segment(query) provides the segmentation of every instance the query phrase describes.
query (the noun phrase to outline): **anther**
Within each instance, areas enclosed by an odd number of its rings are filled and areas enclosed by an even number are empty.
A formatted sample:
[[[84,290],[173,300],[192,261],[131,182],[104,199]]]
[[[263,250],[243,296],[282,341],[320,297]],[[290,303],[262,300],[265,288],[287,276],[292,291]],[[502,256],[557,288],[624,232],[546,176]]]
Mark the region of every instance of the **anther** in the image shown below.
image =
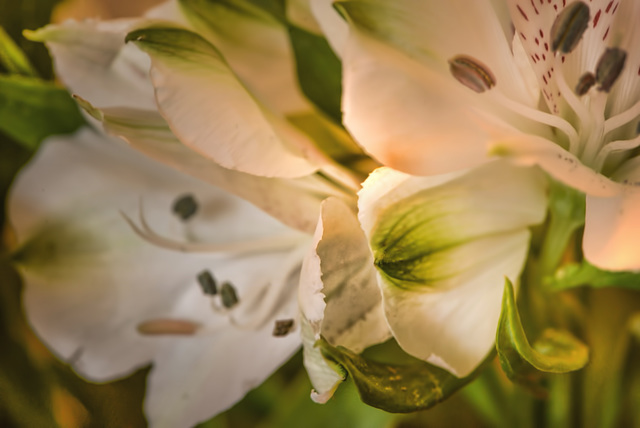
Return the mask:
[[[481,93],[495,86],[496,82],[495,78],[487,66],[483,64],[479,61],[471,57],[463,55],[458,55],[449,60],[450,71],[454,78],[467,87],[478,93]]]
[[[153,319],[140,323],[137,327],[138,333],[145,335],[192,335],[196,332],[200,325],[191,321],[176,319]]]
[[[190,219],[197,212],[198,208],[198,204],[193,195],[189,194],[181,196],[173,203],[172,209],[173,213],[177,215],[181,220],[186,221]]]
[[[579,96],[585,95],[593,86],[596,82],[596,78],[594,74],[590,72],[585,72],[579,79],[575,89],[575,93]]]
[[[272,334],[275,337],[281,337],[285,336],[290,333],[293,328],[294,324],[294,319],[286,319],[284,320],[276,320]]]
[[[224,282],[221,287],[220,294],[223,306],[228,309],[236,305],[239,301],[236,291],[232,284],[228,282]]]
[[[627,54],[624,50],[617,48],[607,48],[604,53],[600,58],[596,67],[596,80],[599,85],[598,89],[605,92],[609,92],[611,88],[621,73],[625,63]]]
[[[217,284],[215,279],[212,275],[209,270],[204,270],[197,275],[197,280],[204,294],[211,295],[217,295]]]
[[[553,24],[550,32],[551,42],[551,47],[553,52],[559,50],[564,53],[570,53],[577,45],[588,26],[590,18],[590,11],[588,6],[583,2],[579,1],[570,4],[561,12],[557,16]]]

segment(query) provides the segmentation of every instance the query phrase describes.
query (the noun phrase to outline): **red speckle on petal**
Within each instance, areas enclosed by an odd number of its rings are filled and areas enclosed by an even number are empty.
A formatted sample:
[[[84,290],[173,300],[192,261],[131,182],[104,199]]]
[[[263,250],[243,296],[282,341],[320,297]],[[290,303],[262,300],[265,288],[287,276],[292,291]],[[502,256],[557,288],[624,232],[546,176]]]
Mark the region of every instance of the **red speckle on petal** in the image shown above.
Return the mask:
[[[539,15],[539,12],[534,2],[534,0],[530,0],[532,6],[536,14]]]
[[[601,14],[601,10],[598,10],[598,11],[595,16],[593,20],[593,24],[594,28],[596,27],[599,21],[600,16]]]
[[[516,6],[518,10],[527,22],[528,21],[529,21],[527,14],[525,13],[519,5]]]
[[[607,37],[608,36],[610,27],[608,27],[602,39],[604,41]]]
[[[610,10],[613,5],[614,1],[612,0],[607,6],[605,10],[605,13],[609,13]]]

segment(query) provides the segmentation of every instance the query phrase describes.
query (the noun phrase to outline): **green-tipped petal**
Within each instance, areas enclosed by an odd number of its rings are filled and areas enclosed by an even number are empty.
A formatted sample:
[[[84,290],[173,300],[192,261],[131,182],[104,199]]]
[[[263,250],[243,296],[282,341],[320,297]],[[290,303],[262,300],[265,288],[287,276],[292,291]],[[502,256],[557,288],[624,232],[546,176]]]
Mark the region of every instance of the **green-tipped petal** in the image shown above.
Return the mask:
[[[402,348],[411,355],[445,368],[459,376],[466,376],[477,366],[491,349],[499,316],[503,277],[517,278],[525,261],[529,242],[529,226],[541,222],[545,212],[545,184],[538,171],[514,167],[502,162],[496,162],[478,169],[462,173],[431,177],[413,177],[385,168],[377,170],[364,184],[359,200],[360,220],[368,237],[379,273],[386,316],[394,336]]]
[[[278,116],[262,107],[239,81],[216,48],[199,35],[181,28],[158,24],[130,32],[127,38],[151,56],[152,62],[151,74],[159,109],[175,134],[183,143],[224,167],[263,176],[297,177],[313,173],[317,168],[313,162],[319,162],[319,156],[310,140]]]

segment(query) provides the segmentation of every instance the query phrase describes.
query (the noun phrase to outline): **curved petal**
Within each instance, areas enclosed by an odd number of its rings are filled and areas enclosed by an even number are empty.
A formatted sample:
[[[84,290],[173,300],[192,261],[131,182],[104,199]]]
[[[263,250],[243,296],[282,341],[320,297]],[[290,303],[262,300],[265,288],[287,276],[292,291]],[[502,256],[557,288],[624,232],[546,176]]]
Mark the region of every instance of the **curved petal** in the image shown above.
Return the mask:
[[[640,270],[640,255],[638,251],[638,242],[640,242],[640,228],[638,228],[638,219],[640,215],[640,158],[636,157],[624,163],[616,172],[613,178],[622,182],[618,186],[622,189],[618,194],[607,197],[600,197],[588,194],[586,200],[586,209],[585,228],[583,242],[583,250],[586,259],[593,264],[605,270]]]
[[[496,162],[467,172],[433,177],[413,177],[385,168],[378,169],[364,184],[359,203],[361,222],[372,248],[382,290],[385,313],[394,336],[403,349],[414,356],[447,369],[457,376],[467,376],[485,357],[493,343],[500,311],[501,293],[504,277],[518,278],[528,251],[529,237],[528,227],[543,220],[546,206],[545,185],[539,172],[511,166],[504,162]]]
[[[477,165],[487,160],[486,153],[489,142],[502,127],[495,125],[496,119],[487,113],[484,94],[477,94],[454,80],[422,66],[357,29],[352,28],[343,63],[343,101],[344,123],[363,148],[385,165],[416,175],[436,174]]]
[[[58,25],[50,25],[39,30],[28,34],[30,39],[45,42],[53,57],[56,74],[71,91],[89,100],[98,107],[127,106],[134,108],[150,109],[155,108],[153,89],[148,76],[149,58],[133,46],[124,46],[124,37],[137,20],[121,20],[98,22],[94,21],[76,22],[71,21]]]
[[[343,377],[326,363],[315,343],[321,335],[335,346],[343,346],[355,352],[360,352],[370,346],[387,340],[391,335],[382,310],[381,295],[377,283],[373,261],[366,239],[352,210],[336,197],[323,201],[321,217],[314,237],[313,251],[306,256],[299,291],[300,310],[303,321],[303,343],[305,350],[305,364],[315,390],[315,398],[321,402],[329,398]]]
[[[288,114],[311,109],[297,85],[295,73],[295,62],[286,26],[265,10],[266,6],[256,5],[250,1],[240,0],[232,3],[195,0],[182,0],[180,4],[187,17],[198,33],[204,37],[219,50],[233,71],[253,95],[266,107],[280,114]],[[305,2],[301,1],[299,6],[287,4],[287,8],[299,10]]]
[[[601,174],[586,166],[575,156],[558,145],[546,139],[533,136],[523,136],[497,142],[490,150],[492,154],[511,160],[518,165],[527,166],[538,165],[557,180],[573,188],[595,197],[608,197],[618,195],[622,191],[623,186],[609,179]]]
[[[152,361],[158,362],[151,373],[148,403],[168,401],[181,407],[171,407],[176,422],[187,426],[226,408],[268,375],[292,353],[299,342],[295,335],[281,340],[268,333],[277,317],[295,317],[295,275],[289,280],[278,279],[282,272],[296,272],[302,257],[291,260],[290,251],[274,247],[273,251],[251,251],[251,240],[289,233],[287,229],[249,204],[220,190],[151,162],[117,141],[109,140],[85,129],[72,139],[55,139],[47,142],[29,167],[19,175],[10,195],[10,217],[22,243],[13,256],[26,277],[25,303],[28,317],[36,331],[60,358],[69,362],[77,371],[91,379],[101,381],[125,375]],[[187,254],[156,247],[138,238],[120,214],[119,209],[130,215],[137,213],[141,197],[148,223],[168,236],[190,243],[206,241],[247,243],[246,253]],[[243,318],[261,317],[259,328],[240,332],[227,317],[213,312],[211,297],[203,294],[195,277],[206,268],[221,281],[231,281],[241,301],[234,310]],[[198,377],[184,378],[194,368],[188,364],[206,357],[188,353],[206,351],[225,368],[209,368],[207,379],[236,373],[219,403],[199,400],[201,388],[213,388]],[[162,319],[176,320],[192,328],[181,336],[140,334],[149,332],[140,326]],[[172,214],[172,203],[186,193],[193,194],[199,207],[193,218],[185,221]],[[248,370],[233,363],[255,357],[257,347],[270,350],[263,353],[263,361]],[[153,385],[173,376],[179,376],[185,383],[160,390]],[[149,404],[149,420],[161,420],[166,415],[154,404]],[[229,345],[224,350],[211,348],[218,338]],[[272,297],[264,297],[272,291],[269,282],[278,283]],[[263,299],[271,305],[262,307]]]
[[[320,156],[312,142],[281,118],[260,106],[238,80],[218,51],[202,37],[187,30],[176,27],[156,25],[136,30],[126,36],[152,57],[151,75],[159,108],[175,135],[185,144],[224,167],[262,176],[297,177],[313,173],[317,168],[313,162],[320,162]]]
[[[314,233],[320,209],[320,202],[329,196],[337,194],[337,190],[330,187],[316,175],[292,179],[273,178],[256,176],[224,168],[209,159],[202,156],[184,145],[174,136],[165,120],[155,111],[150,111],[127,109],[106,109],[98,110],[80,99],[81,105],[103,123],[106,132],[124,138],[132,147],[150,157],[181,172],[217,186],[247,200],[289,226],[308,233]]]

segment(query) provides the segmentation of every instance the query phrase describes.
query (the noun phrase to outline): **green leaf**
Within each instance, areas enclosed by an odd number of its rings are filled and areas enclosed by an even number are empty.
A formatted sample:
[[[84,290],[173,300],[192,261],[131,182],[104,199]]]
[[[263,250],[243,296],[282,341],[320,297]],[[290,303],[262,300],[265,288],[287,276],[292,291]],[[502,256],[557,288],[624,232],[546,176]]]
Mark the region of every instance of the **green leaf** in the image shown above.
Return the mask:
[[[6,32],[4,28],[0,27],[0,65],[4,66],[7,71],[11,74],[19,74],[24,76],[37,77],[37,72],[25,54],[20,48]]]
[[[275,20],[280,22],[284,22],[284,5],[282,0],[178,0],[181,6],[190,18],[194,18],[201,19],[214,27],[226,24],[221,22],[216,22],[220,16],[220,12],[224,10],[243,16],[249,17],[254,19],[271,21]]]
[[[294,26],[290,26],[289,31],[291,42],[295,56],[298,80],[303,93],[317,106],[337,123],[341,123],[342,70],[340,61],[330,47],[326,39]]]
[[[35,149],[42,140],[50,135],[70,133],[79,128],[84,122],[77,106],[66,91],[62,88],[52,83],[16,75],[17,76],[0,76],[0,130],[30,149]]]
[[[325,359],[338,364],[343,367],[353,379],[363,402],[374,407],[393,413],[406,413],[430,408],[446,399],[459,389],[473,380],[479,372],[483,369],[484,365],[479,366],[471,375],[459,379],[445,370],[424,362],[413,363],[404,365],[387,364],[369,360],[342,347],[334,347],[322,338],[317,342]]]
[[[629,271],[619,271],[615,272],[602,270],[585,261],[581,263],[573,263],[564,266],[556,272],[554,276],[545,277],[545,285],[554,291],[558,291],[583,286],[589,286],[593,288],[616,287],[640,290],[640,273]]]
[[[554,373],[564,373],[581,369],[587,364],[589,357],[588,347],[566,331],[551,329],[546,329],[532,347],[529,343],[522,325],[516,304],[513,286],[510,281],[506,278],[501,314],[496,337],[496,344],[502,369],[512,381],[528,386],[536,393],[544,396],[544,391],[540,383],[540,371]]]

